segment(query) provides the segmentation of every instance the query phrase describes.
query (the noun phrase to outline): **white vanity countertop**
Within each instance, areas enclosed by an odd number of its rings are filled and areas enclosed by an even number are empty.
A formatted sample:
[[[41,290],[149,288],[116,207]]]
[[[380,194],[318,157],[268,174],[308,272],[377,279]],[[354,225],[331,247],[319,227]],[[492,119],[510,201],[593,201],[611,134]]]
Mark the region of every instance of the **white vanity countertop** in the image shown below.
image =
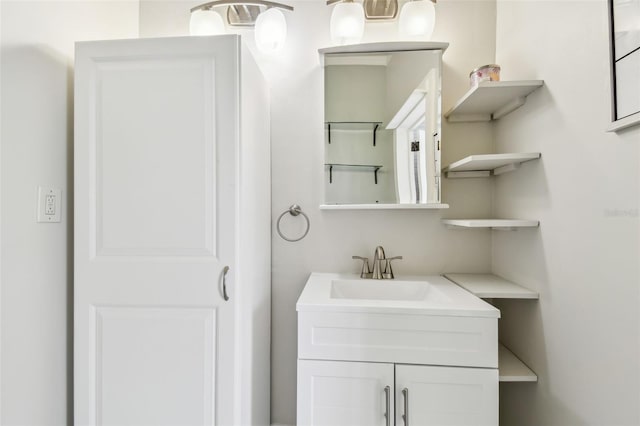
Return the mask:
[[[310,276],[295,306],[298,312],[320,311],[374,313],[474,317],[499,318],[501,314],[499,310],[452,282],[441,276],[403,276],[397,277],[393,280],[363,280],[356,274],[318,273],[314,272]],[[411,284],[410,282],[427,283],[425,295],[409,300],[389,300],[383,297],[374,299],[335,297],[334,282],[346,281],[352,286],[365,286],[369,284],[377,286],[389,286]]]

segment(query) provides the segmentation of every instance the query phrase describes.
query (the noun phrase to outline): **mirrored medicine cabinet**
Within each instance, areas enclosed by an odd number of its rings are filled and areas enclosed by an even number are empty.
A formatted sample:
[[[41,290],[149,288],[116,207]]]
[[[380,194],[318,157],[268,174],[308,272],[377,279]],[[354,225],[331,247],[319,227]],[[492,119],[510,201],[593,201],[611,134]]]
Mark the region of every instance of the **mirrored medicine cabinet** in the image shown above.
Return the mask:
[[[448,45],[444,43],[409,42],[405,43],[378,43],[321,49],[324,68],[324,176],[325,202],[322,209],[392,209],[447,208],[441,201],[440,169],[441,133],[441,89],[442,55]]]

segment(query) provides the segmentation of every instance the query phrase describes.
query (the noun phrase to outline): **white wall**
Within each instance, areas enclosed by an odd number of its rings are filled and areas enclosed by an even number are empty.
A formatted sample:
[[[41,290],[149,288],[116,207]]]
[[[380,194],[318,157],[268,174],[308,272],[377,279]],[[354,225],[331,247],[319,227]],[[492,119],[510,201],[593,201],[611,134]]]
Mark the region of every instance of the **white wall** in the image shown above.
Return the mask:
[[[2,0],[1,5],[1,166],[1,303],[1,425],[57,425],[70,424],[72,417],[72,270],[72,198],[69,191],[72,187],[73,111],[73,42],[79,40],[136,37],[138,25],[138,1],[10,1]],[[57,224],[39,224],[35,222],[37,185],[50,185],[63,189],[62,222]]]
[[[296,378],[295,373],[297,352],[295,303],[311,271],[359,272],[359,265],[350,258],[355,254],[371,256],[376,245],[383,244],[388,255],[405,255],[396,267],[397,274],[422,274],[446,271],[487,271],[490,267],[490,236],[487,232],[449,231],[440,224],[440,217],[487,217],[490,212],[490,185],[487,181],[467,182],[445,182],[444,200],[453,203],[448,212],[428,211],[320,211],[318,207],[323,201],[324,184],[323,163],[323,74],[316,49],[330,45],[329,19],[332,8],[326,6],[324,0],[287,1],[296,8],[292,13],[285,12],[288,25],[288,41],[282,52],[273,56],[255,55],[271,86],[272,138],[272,218],[276,217],[291,204],[299,203],[311,219],[311,232],[299,243],[286,243],[273,231],[272,256],[272,422],[293,425],[295,421]],[[449,0],[437,3],[438,20],[433,40],[449,41],[451,46],[444,56],[444,110],[468,89],[468,72],[480,64],[493,63],[495,55],[495,2],[479,0]],[[155,1],[141,0],[141,36],[187,35],[188,31],[189,8],[199,1]],[[456,160],[472,152],[491,152],[493,135],[491,126],[445,125],[443,163]],[[395,38],[395,24],[374,23],[367,25],[364,42]],[[289,220],[292,228],[285,230],[293,235],[302,228],[302,221]],[[252,32],[244,30],[247,42],[253,47]]]
[[[493,271],[540,292],[540,301],[502,302],[501,339],[539,375],[538,384],[502,384],[501,389],[501,424],[522,426],[617,425],[640,425],[640,316],[640,212],[640,126],[619,134],[606,133],[610,115],[610,100],[607,4],[605,0],[575,1],[522,1],[498,0],[497,63],[502,66],[503,79],[545,79],[545,87],[530,95],[527,105],[496,123],[496,152],[541,151],[541,160],[523,165],[520,170],[496,178],[495,211],[499,216],[540,219],[540,230],[511,232],[493,232]]]

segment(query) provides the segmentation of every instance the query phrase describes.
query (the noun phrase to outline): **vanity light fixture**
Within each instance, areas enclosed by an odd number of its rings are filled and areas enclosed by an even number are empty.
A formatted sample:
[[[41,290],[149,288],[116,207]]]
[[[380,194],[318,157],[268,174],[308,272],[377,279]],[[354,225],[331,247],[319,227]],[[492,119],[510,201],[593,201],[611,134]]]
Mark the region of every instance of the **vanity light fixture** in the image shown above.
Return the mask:
[[[225,26],[222,18],[219,13],[211,9],[201,9],[191,12],[190,23],[190,35],[217,35],[225,33]]]
[[[430,39],[435,26],[435,4],[436,0],[414,0],[406,2],[401,10],[399,20],[399,31],[402,36],[419,37],[426,39]]]
[[[353,0],[328,0],[327,5],[337,3],[332,12],[330,22],[330,32],[333,43],[338,45],[353,44],[359,43],[362,38],[364,31],[365,17],[363,5]]]
[[[282,48],[286,39],[287,30],[286,21],[283,13],[278,8],[270,8],[258,15],[255,24],[255,39],[258,49],[264,53],[276,52]]]
[[[332,12],[330,24],[331,38],[334,44],[341,45],[359,43],[364,32],[365,19],[369,21],[388,21],[396,18],[398,9],[398,0],[362,0],[362,3],[352,0],[328,0],[325,4],[330,5],[336,4]],[[400,35],[409,38],[430,39],[435,26],[435,6],[436,0],[408,0],[401,9],[398,23]]]
[[[227,25],[234,27],[255,27],[255,39],[258,49],[264,53],[274,52],[282,48],[286,39],[287,30],[285,17],[281,10],[294,11],[293,7],[279,3],[262,0],[239,1],[235,0],[217,0],[199,5],[191,9],[190,30],[191,35],[216,35],[225,33],[225,26],[221,15],[214,8],[226,8],[226,17]]]

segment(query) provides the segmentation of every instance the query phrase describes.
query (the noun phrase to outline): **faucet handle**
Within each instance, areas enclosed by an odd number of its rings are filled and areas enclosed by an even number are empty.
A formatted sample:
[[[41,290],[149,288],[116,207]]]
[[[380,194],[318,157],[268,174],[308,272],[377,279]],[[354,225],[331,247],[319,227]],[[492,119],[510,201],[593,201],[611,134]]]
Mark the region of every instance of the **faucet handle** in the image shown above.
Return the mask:
[[[394,279],[394,275],[392,270],[391,261],[396,260],[402,260],[404,256],[395,256],[386,259],[385,269],[383,275],[384,279]]]
[[[403,258],[403,256],[393,256],[395,257],[386,258],[387,261],[398,260],[402,260]]]
[[[361,274],[361,278],[369,278],[370,272],[369,264],[368,262],[368,258],[359,256],[352,256],[352,259],[357,260],[362,260],[363,264]]]

